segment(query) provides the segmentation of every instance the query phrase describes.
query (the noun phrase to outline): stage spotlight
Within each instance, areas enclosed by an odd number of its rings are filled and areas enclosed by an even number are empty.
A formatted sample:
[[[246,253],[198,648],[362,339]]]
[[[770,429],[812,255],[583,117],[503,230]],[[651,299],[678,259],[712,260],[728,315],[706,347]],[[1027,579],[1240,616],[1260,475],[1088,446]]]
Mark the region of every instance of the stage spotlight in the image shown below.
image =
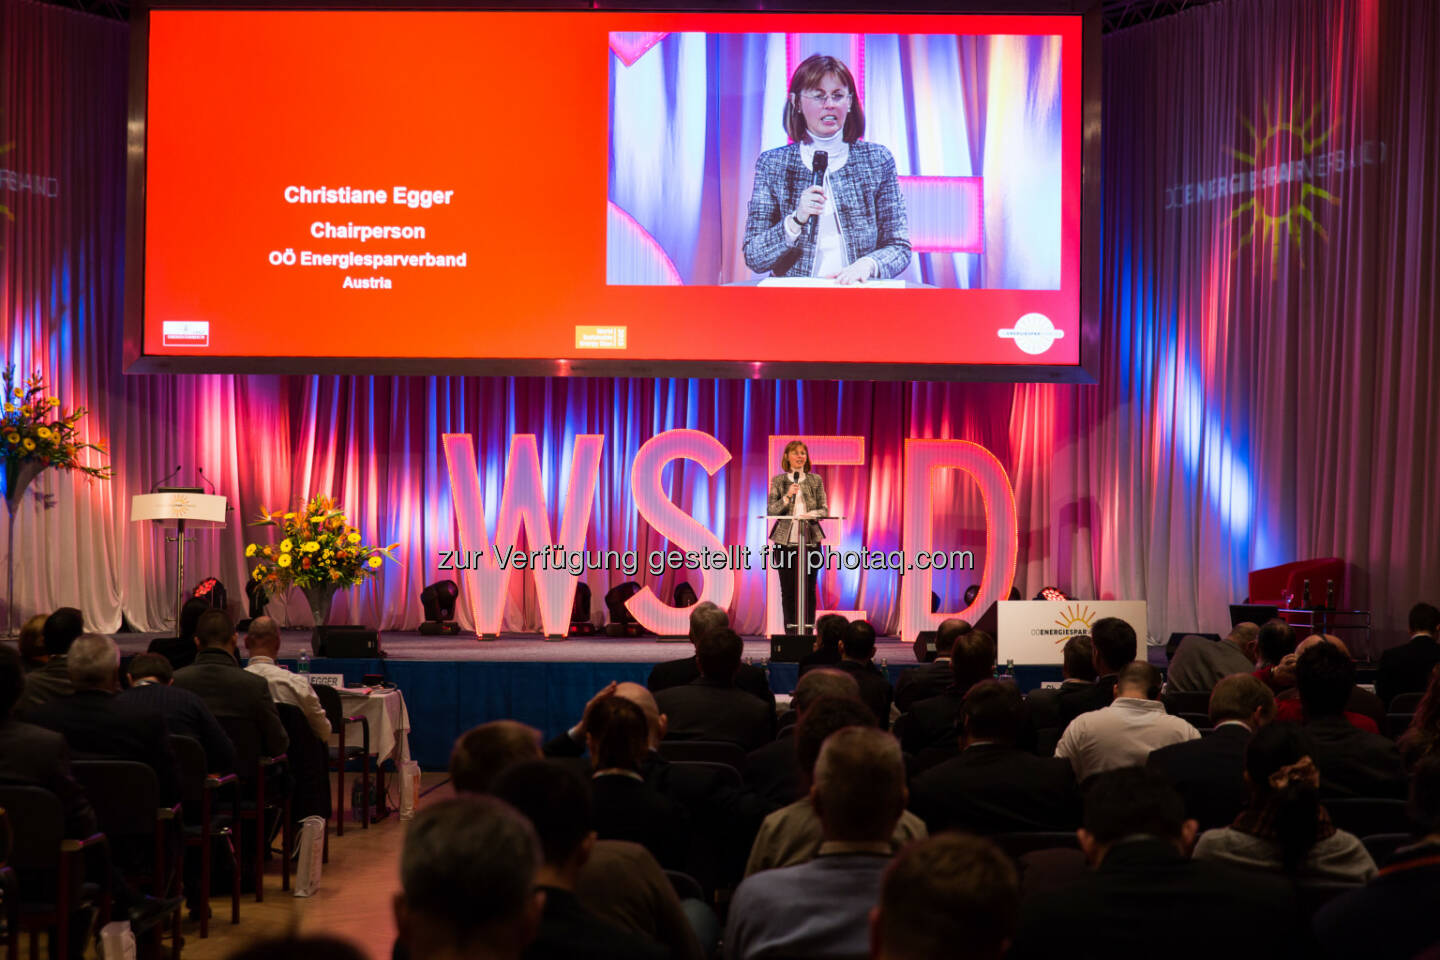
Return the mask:
[[[568,633],[572,636],[580,635],[587,636],[594,634],[595,628],[591,620],[590,608],[591,602],[591,591],[589,585],[582,582],[577,584],[574,600],[572,606],[571,620]]]
[[[227,592],[223,583],[214,577],[208,577],[199,582],[192,591],[192,598],[204,599],[211,608],[225,610],[227,602]]]
[[[456,603],[459,591],[458,585],[452,580],[445,580],[429,585],[422,590],[420,596],[426,620],[419,626],[419,632],[424,635],[458,634],[460,630],[459,624],[455,620]]]
[[[640,587],[636,581],[627,581],[612,588],[606,595],[604,599],[609,615],[609,621],[606,626],[606,634],[613,637],[638,637],[645,631],[625,606],[626,602],[639,591]]]
[[[1069,599],[1063,591],[1056,587],[1050,586],[1046,586],[1041,589],[1034,599],[1038,601],[1063,601]]]

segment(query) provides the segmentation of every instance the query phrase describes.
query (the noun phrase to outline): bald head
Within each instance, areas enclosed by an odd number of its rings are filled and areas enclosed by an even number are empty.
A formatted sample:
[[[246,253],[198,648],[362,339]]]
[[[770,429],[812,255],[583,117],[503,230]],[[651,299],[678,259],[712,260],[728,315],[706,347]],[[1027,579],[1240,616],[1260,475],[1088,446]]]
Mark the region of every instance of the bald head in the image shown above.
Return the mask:
[[[1257,644],[1259,632],[1259,626],[1252,622],[1242,622],[1235,625],[1224,640],[1242,651],[1253,663],[1257,658]]]
[[[833,697],[857,701],[861,698],[858,683],[852,674],[833,668],[815,668],[810,670],[799,679],[791,702],[798,715],[805,713],[809,706],[822,697]]]
[[[667,717],[659,712],[657,703],[651,691],[641,684],[632,682],[622,682],[617,685],[615,695],[629,701],[639,707],[644,714],[646,719],[650,749],[656,749],[663,738],[667,728]]]
[[[280,646],[280,636],[277,621],[267,616],[262,616],[253,619],[247,631],[245,646],[250,656],[265,656],[275,658],[278,654]]]
[[[1302,655],[1305,651],[1323,643],[1327,643],[1337,648],[1348,657],[1350,656],[1348,649],[1341,639],[1335,635],[1325,634],[1311,634],[1301,641],[1296,650],[1297,655]]]

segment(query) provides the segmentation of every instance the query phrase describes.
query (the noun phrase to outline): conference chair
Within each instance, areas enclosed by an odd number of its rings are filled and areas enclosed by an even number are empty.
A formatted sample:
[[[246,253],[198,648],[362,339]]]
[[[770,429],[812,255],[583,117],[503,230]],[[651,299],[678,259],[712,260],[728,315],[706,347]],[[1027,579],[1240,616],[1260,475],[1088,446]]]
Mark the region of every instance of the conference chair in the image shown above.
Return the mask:
[[[6,960],[18,960],[19,933],[20,929],[18,879],[14,870],[6,861],[12,842],[11,825],[6,811],[0,807],[0,898],[3,898],[4,912],[0,917],[4,924],[2,937],[6,950]]]
[[[1203,730],[1212,726],[1208,713],[1199,713],[1184,712],[1175,715],[1188,722],[1197,729]]]
[[[1416,839],[1412,833],[1386,833],[1384,834],[1374,834],[1362,837],[1361,841],[1377,866],[1383,866],[1394,854],[1397,849],[1414,843]]]
[[[282,825],[290,819],[290,792],[285,779],[289,759],[284,753],[270,758],[263,755],[258,727],[249,717],[218,716],[217,720],[235,745],[236,771],[240,782],[231,809],[237,830],[248,820],[255,826],[254,866],[255,902],[264,902],[263,874],[270,836],[267,819],[269,811],[278,811]],[[290,831],[282,830],[282,866],[283,886],[288,889],[290,865]],[[274,791],[281,795],[277,800],[273,795]]]
[[[1206,714],[1208,720],[1209,701],[1211,696],[1211,692],[1185,692],[1167,691],[1161,695],[1161,700],[1167,711],[1172,714],[1182,715],[1187,714]]]
[[[32,959],[37,952],[39,933],[53,930],[54,956],[60,960],[70,958],[70,919],[77,910],[88,910],[99,903],[98,923],[109,920],[111,904],[109,888],[85,882],[87,857],[93,855],[104,859],[108,875],[108,840],[101,831],[83,839],[66,838],[62,803],[54,793],[39,787],[0,783],[0,805],[14,824],[24,824],[24,829],[10,834],[8,848],[0,852],[0,859],[20,877],[20,929],[31,935]]]
[[[238,792],[238,778],[235,774],[213,775],[207,772],[208,765],[203,746],[197,739],[171,734],[169,741],[179,767],[182,795],[182,842],[185,847],[198,849],[200,856],[199,923],[201,939],[208,937],[210,908],[213,843],[216,838],[223,840],[229,851],[232,867],[231,890],[231,924],[239,923],[240,890],[241,884],[239,851],[232,819],[226,813],[215,813],[215,795],[220,789],[229,788]]]
[[[1395,695],[1387,706],[1387,710],[1392,713],[1415,713],[1424,695],[1424,692],[1409,692]]]
[[[1411,725],[1415,716],[1414,712],[1404,713],[1392,711],[1386,714],[1381,730],[1383,734],[1391,739],[1398,739]]]
[[[124,863],[120,869],[127,879],[142,887],[148,886],[151,894],[162,899],[171,896],[180,884],[180,856],[172,873],[167,851],[178,838],[175,833],[181,815],[181,803],[166,806],[161,803],[158,778],[150,766],[134,761],[112,760],[77,760],[71,763],[72,776],[84,789],[102,830],[106,834],[112,854],[118,849],[128,849],[137,853],[148,845],[149,856]],[[172,912],[172,959],[179,960],[182,941],[181,934],[182,907],[178,902]]]
[[[701,762],[724,765],[732,767],[743,783],[747,767],[747,756],[744,750],[736,744],[725,741],[682,740],[676,741],[662,740],[659,746],[659,752],[667,760],[674,762]]]
[[[370,731],[368,719],[359,715],[345,716],[340,695],[334,687],[318,684],[313,687],[325,712],[333,733],[337,738],[337,745],[328,747],[329,768],[337,774],[337,786],[336,835],[343,836],[345,820],[345,771],[350,760],[357,757],[361,760],[363,795],[366,799],[362,811],[362,829],[368,829],[370,822],[371,759],[370,744]],[[347,732],[351,724],[360,724],[363,742],[358,746],[347,743]],[[328,861],[328,839],[326,857]]]
[[[1305,916],[1312,916],[1333,899],[1348,892],[1363,888],[1364,884],[1312,879],[1302,879],[1295,882],[1295,891]]]
[[[1359,837],[1393,833],[1414,833],[1416,826],[1407,813],[1405,801],[1385,798],[1336,798],[1321,800],[1335,826]]]
[[[1079,850],[1079,843],[1076,833],[1072,831],[1019,831],[989,835],[989,839],[1014,859],[1018,861],[1024,855],[1042,850],[1059,849],[1068,849]]]

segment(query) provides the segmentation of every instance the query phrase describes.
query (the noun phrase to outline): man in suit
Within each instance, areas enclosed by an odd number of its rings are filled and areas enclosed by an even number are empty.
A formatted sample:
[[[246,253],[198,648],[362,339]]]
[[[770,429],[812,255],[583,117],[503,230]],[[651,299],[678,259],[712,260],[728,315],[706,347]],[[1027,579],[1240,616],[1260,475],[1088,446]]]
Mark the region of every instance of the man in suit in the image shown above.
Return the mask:
[[[1061,728],[1059,698],[1062,694],[1068,696],[1084,695],[1095,683],[1098,677],[1094,664],[1094,648],[1090,636],[1082,634],[1068,638],[1062,650],[1062,683],[1058,689],[1035,689],[1025,696],[1029,714],[1029,722],[1036,731],[1054,730],[1051,750]]]
[[[1058,831],[1074,829],[1079,822],[1079,798],[1071,766],[1063,759],[1037,757],[1014,746],[1023,722],[1024,705],[1018,689],[1012,684],[990,679],[972,685],[963,702],[961,748],[959,755],[923,773],[914,782],[910,809],[923,818],[931,835],[951,828],[982,834],[1022,831]]]
[[[775,712],[761,700],[736,688],[734,679],[740,665],[743,643],[735,631],[723,629],[706,634],[696,645],[700,676],[688,685],[664,689],[655,697],[659,710],[668,716],[668,738],[685,740],[715,740],[733,742],[749,752],[773,739]]]
[[[914,756],[929,748],[953,748],[958,736],[958,720],[964,695],[974,683],[993,677],[996,663],[996,648],[994,639],[986,631],[972,630],[957,637],[952,650],[952,684],[940,695],[917,702],[896,725],[905,751]]]
[[[933,662],[905,670],[899,677],[894,689],[894,703],[902,713],[908,711],[918,701],[942,694],[953,680],[950,664],[956,639],[973,628],[968,622],[957,618],[943,620],[937,629],[935,639],[936,657]]]
[[[700,676],[697,650],[692,656],[656,664],[646,681],[646,686],[653,694],[665,689],[691,683]],[[697,604],[690,614],[688,635],[692,647],[698,648],[698,641],[702,636],[715,630],[729,628],[728,614],[709,600]],[[734,686],[763,700],[774,712],[775,696],[770,687],[768,675],[760,667],[742,663],[736,674]]]
[[[870,918],[870,956],[876,960],[926,960],[943,957],[958,960],[1000,960],[1006,955],[1018,921],[1020,897],[1018,876],[1013,861],[993,843],[980,837],[951,833],[922,840],[903,850],[885,873],[878,903]]]
[[[873,662],[876,646],[876,633],[872,625],[865,620],[850,622],[845,636],[840,642],[841,661],[836,667],[851,675],[859,686],[861,700],[875,712],[880,729],[889,730],[893,689],[888,679]]]
[[[1149,754],[1146,767],[1165,776],[1182,796],[1187,815],[1198,822],[1201,831],[1230,825],[1249,800],[1249,791],[1244,774],[1246,749],[1253,731],[1275,718],[1275,697],[1267,686],[1249,673],[1238,673],[1223,678],[1215,685],[1210,701],[1209,714],[1214,730],[1211,735],[1157,749]]]
[[[1301,911],[1288,879],[1188,858],[1197,830],[1195,821],[1186,819],[1181,798],[1161,775],[1132,767],[1101,775],[1086,793],[1079,842],[1093,870],[1062,889],[1038,893],[1024,902],[1019,930],[1011,956],[1018,959],[1068,957],[1129,957],[1153,954],[1161,944],[1165,957],[1204,960],[1234,955],[1240,947],[1244,956],[1275,958],[1307,955],[1308,935]],[[1196,921],[1176,927],[1177,910]]]
[[[169,734],[189,737],[200,742],[205,751],[208,769],[212,772],[224,773],[235,770],[235,758],[233,745],[203,700],[190,691],[173,686],[173,666],[162,654],[142,653],[132,658],[126,670],[130,686],[118,695],[119,699],[158,713],[164,718]]]
[[[1222,677],[1254,670],[1253,653],[1259,630],[1257,625],[1247,622],[1236,625],[1227,637],[1218,642],[1199,636],[1191,635],[1183,638],[1170,662],[1167,678],[1167,690],[1182,693],[1210,692]]]
[[[69,695],[73,690],[67,668],[67,655],[72,644],[83,632],[83,616],[80,610],[70,607],[61,607],[47,617],[43,628],[44,644],[49,658],[44,665],[27,676],[24,693],[18,709],[23,714],[31,708],[54,699]]]
[[[1428,686],[1432,672],[1440,659],[1440,643],[1436,640],[1440,631],[1440,608],[1422,601],[1411,608],[1408,619],[1410,637],[1408,642],[1385,651],[1381,657],[1374,691],[1387,706],[1401,693],[1423,692]]]
[[[1404,765],[1395,743],[1384,737],[1359,729],[1344,718],[1345,706],[1354,685],[1354,665],[1349,656],[1334,644],[1322,642],[1309,647],[1296,661],[1295,677],[1306,722],[1305,727],[1315,747],[1314,761],[1320,772],[1322,796],[1404,798],[1407,781]]]
[[[848,631],[849,623],[846,618],[837,614],[827,614],[818,618],[815,627],[815,639],[812,651],[800,659],[798,666],[798,674],[803,677],[809,670],[823,666],[837,666],[841,661],[840,642]]]
[[[220,610],[210,610],[201,615],[196,634],[200,649],[193,664],[176,671],[173,685],[197,694],[205,702],[217,719],[236,718],[252,723],[257,730],[260,748],[264,756],[275,756],[285,752],[290,741],[281,723],[267,682],[264,678],[245,671],[238,662],[238,637],[228,616]]]
[[[486,957],[495,960],[519,960],[537,935],[547,896],[535,887],[542,846],[531,824],[507,804],[490,797],[460,797],[432,804],[419,811],[405,832],[400,868],[401,892],[394,896],[393,908],[399,942],[409,960],[451,960],[458,957]]]
[[[749,753],[746,766],[746,780],[757,794],[777,807],[787,805],[799,799],[802,790],[797,765],[795,731],[812,705],[823,696],[859,701],[860,689],[854,677],[846,672],[835,668],[817,668],[800,677],[791,703],[797,714],[797,723],[786,727],[775,740]]]
[[[1150,752],[1163,746],[1200,738],[1199,731],[1184,719],[1168,714],[1159,700],[1160,679],[1158,670],[1146,662],[1136,661],[1125,666],[1117,675],[1113,703],[1104,709],[1083,713],[1067,727],[1056,748],[1055,756],[1069,759],[1079,784],[1099,773],[1145,763]]]
[[[62,735],[50,729],[14,719],[13,713],[25,690],[25,676],[20,655],[7,645],[0,645],[0,781],[18,781],[41,787],[55,794],[63,808],[66,838],[83,839],[97,832],[96,819],[82,788],[71,777],[68,746]]]
[[[1117,675],[1124,666],[1136,660],[1138,647],[1136,634],[1132,626],[1119,618],[1107,617],[1096,621],[1091,630],[1093,650],[1093,663],[1097,677],[1093,685],[1069,691],[1062,691],[1057,697],[1060,726],[1065,729],[1075,718],[1084,713],[1109,707],[1113,700]]]
[[[544,894],[538,934],[521,955],[529,960],[558,960],[581,956],[617,960],[663,958],[669,953],[658,944],[609,925],[585,909],[575,891],[582,868],[590,858],[596,842],[591,801],[587,784],[571,771],[544,761],[520,763],[500,774],[493,783],[493,794],[530,820],[540,840],[542,860],[534,879],[534,888]]]
[[[65,659],[74,693],[45,703],[28,711],[29,721],[60,733],[77,758],[128,760],[145,764],[154,771],[159,785],[159,800],[166,806],[180,800],[179,777],[162,715],[118,697],[120,654],[113,640],[101,635],[83,635],[72,644]]]

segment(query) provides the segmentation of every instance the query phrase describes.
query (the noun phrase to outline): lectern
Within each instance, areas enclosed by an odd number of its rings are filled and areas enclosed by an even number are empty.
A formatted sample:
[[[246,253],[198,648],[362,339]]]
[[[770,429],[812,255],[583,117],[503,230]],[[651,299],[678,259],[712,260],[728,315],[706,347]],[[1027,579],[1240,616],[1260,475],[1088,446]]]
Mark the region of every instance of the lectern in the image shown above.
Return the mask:
[[[225,497],[205,494],[198,488],[161,488],[155,493],[132,496],[131,522],[150,520],[175,528],[175,536],[166,539],[177,543],[177,592],[175,622],[177,634],[180,628],[180,612],[185,601],[184,558],[187,524],[198,524],[204,526],[223,526],[226,521],[227,502]]]
[[[795,581],[796,585],[796,634],[804,634],[807,618],[805,586],[808,542],[806,531],[807,524],[802,521],[843,520],[842,516],[827,514],[820,516],[803,515],[798,518],[792,514],[760,516],[767,521],[767,528],[772,528],[775,521],[795,521],[794,531],[795,535],[796,559]],[[817,583],[817,611],[819,606],[818,589]]]

